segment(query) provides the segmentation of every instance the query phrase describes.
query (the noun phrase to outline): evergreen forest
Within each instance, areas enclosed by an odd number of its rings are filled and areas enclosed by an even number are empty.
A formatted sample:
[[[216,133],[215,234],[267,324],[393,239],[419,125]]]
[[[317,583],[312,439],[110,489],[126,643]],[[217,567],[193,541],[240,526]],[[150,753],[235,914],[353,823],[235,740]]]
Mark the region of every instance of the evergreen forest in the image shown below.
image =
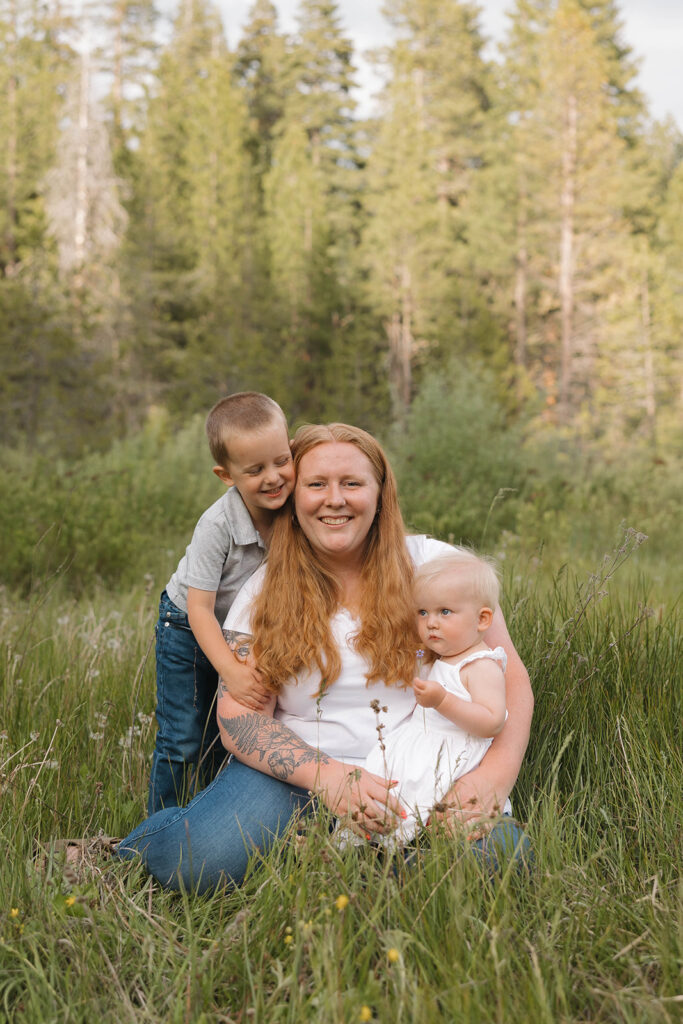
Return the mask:
[[[209,0],[181,0],[170,22],[150,0],[92,0],[76,15],[62,4],[1,0],[0,209],[0,427],[5,445],[45,455],[74,458],[134,433],[161,411],[178,425],[228,392],[254,387],[277,398],[292,421],[344,419],[385,435],[390,424],[402,425],[430,374],[489,376],[504,422],[607,456],[631,449],[665,461],[680,443],[683,293],[683,140],[676,124],[654,122],[635,83],[638,59],[624,43],[616,0],[513,0],[498,59],[487,58],[476,4],[462,0],[386,0],[387,44],[373,55],[383,83],[375,116],[356,113],[354,52],[340,6],[329,0],[301,0],[298,32],[284,34],[271,0],[255,0],[235,48],[228,47],[219,11]]]

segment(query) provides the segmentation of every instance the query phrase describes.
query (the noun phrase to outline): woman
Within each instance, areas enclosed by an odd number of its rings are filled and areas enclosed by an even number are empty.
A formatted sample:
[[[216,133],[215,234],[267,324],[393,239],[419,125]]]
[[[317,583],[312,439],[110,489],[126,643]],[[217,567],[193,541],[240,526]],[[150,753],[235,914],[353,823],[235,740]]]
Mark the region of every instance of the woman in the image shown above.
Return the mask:
[[[291,445],[297,477],[293,515],[280,517],[274,529],[268,561],[247,583],[232,607],[226,625],[234,639],[253,632],[256,662],[273,695],[264,713],[250,712],[231,698],[224,683],[219,687],[218,718],[223,745],[235,757],[186,808],[170,808],[153,815],[119,845],[119,857],[141,855],[148,870],[165,886],[210,889],[226,879],[242,880],[251,850],[268,848],[300,807],[310,807],[311,792],[365,837],[390,832],[405,812],[391,791],[394,784],[359,767],[376,737],[377,718],[370,702],[378,704],[385,734],[408,717],[414,704],[413,692],[404,685],[414,674],[416,642],[411,585],[413,567],[451,549],[427,537],[406,537],[397,500],[395,480],[382,449],[370,435],[354,427],[336,424],[301,428]],[[504,806],[515,781],[528,740],[533,701],[528,676],[510,640],[502,615],[498,611],[487,638],[491,646],[503,646],[508,656],[506,679],[508,720],[477,769],[457,781],[444,804],[453,805],[441,814],[468,819],[492,814]]]

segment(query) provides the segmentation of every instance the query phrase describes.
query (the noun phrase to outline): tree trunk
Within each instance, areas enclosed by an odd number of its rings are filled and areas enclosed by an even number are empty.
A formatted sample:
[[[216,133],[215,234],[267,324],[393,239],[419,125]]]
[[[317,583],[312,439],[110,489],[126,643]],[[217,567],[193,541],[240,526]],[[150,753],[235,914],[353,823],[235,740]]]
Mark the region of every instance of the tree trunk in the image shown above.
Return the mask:
[[[519,192],[519,201],[516,230],[517,238],[517,250],[515,264],[514,306],[515,312],[515,337],[514,360],[516,365],[521,368],[525,368],[526,364],[527,344],[527,323],[526,312],[528,265],[527,234],[527,200],[522,179]]]
[[[8,130],[6,160],[7,184],[6,202],[7,224],[5,245],[6,244],[7,253],[4,271],[8,278],[13,272],[16,260],[16,221],[17,217],[16,202],[17,176],[17,136],[18,132],[17,109],[16,43],[17,37],[16,10],[13,4],[10,20],[10,31],[9,50],[11,57],[7,88],[7,112]]]
[[[404,418],[410,404],[412,379],[411,372],[411,361],[413,345],[412,325],[413,307],[411,284],[411,276],[409,268],[405,264],[397,269],[396,278],[397,283],[395,309],[390,321],[386,325],[390,355],[390,386],[395,416],[399,421]]]
[[[114,135],[117,145],[121,143],[123,131],[123,121],[122,110],[123,106],[124,44],[123,38],[125,18],[125,0],[118,0],[114,9],[114,44],[113,67],[112,100],[114,128]]]
[[[649,436],[653,449],[656,449],[656,394],[653,352],[651,334],[651,319],[649,281],[647,268],[643,268],[641,283],[641,337],[644,361],[645,405],[646,423]]]
[[[576,97],[572,94],[568,97],[566,106],[562,160],[561,224],[559,279],[559,292],[561,312],[561,351],[558,414],[560,422],[566,423],[569,418],[573,352],[574,274],[574,212],[576,183],[575,179],[577,154],[577,122],[578,118]]]
[[[88,220],[88,140],[90,112],[89,106],[90,76],[90,56],[86,48],[82,56],[78,113],[78,135],[76,181],[76,205],[74,221],[74,263],[77,275],[77,287],[81,284],[82,271],[85,261]]]

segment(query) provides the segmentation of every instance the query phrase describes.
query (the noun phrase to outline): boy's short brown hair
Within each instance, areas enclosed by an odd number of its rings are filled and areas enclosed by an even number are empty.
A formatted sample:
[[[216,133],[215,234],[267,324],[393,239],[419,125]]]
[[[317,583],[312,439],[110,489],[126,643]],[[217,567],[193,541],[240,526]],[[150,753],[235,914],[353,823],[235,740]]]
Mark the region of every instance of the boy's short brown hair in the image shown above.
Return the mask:
[[[209,412],[206,422],[206,431],[212,456],[216,464],[226,467],[229,461],[228,443],[232,434],[259,430],[271,424],[275,418],[281,417],[286,430],[287,423],[283,412],[279,405],[267,395],[254,392],[241,392],[229,395],[219,400]]]

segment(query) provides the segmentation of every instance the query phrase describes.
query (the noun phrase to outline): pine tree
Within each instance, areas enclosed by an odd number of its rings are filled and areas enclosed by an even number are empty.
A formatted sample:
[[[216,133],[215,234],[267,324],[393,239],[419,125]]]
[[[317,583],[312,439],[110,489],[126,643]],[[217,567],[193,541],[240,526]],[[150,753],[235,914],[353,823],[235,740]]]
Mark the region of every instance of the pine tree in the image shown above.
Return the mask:
[[[91,0],[91,16],[98,29],[98,36],[104,36],[104,41],[94,54],[99,74],[105,76],[109,86],[105,102],[111,116],[111,143],[114,165],[119,173],[131,176],[134,149],[138,144],[143,115],[143,99],[152,82],[152,74],[157,45],[155,37],[158,15],[153,0]]]
[[[127,217],[118,197],[118,182],[113,171],[108,135],[101,112],[91,98],[91,55],[85,49],[80,58],[80,73],[71,82],[65,112],[65,121],[58,138],[55,164],[47,174],[47,209],[51,234],[57,239],[60,268],[66,274],[74,274],[74,286],[81,290],[87,286],[86,275],[92,279],[120,246]]]
[[[0,265],[6,274],[13,274],[19,265],[41,242],[45,226],[41,187],[43,177],[53,158],[62,101],[60,93],[69,74],[73,55],[63,41],[63,27],[50,13],[25,0],[3,0],[0,10],[0,93],[4,99],[0,106],[0,146],[3,156],[3,172],[0,176]]]
[[[245,91],[249,118],[248,145],[252,154],[255,169],[260,180],[270,166],[274,132],[277,124],[283,114],[288,82],[287,67],[287,45],[285,37],[279,32],[277,10],[271,0],[255,0],[236,50],[235,65],[238,81]]]
[[[648,175],[635,136],[638,96],[629,88],[633,72],[628,49],[620,45],[614,3],[587,4],[574,0],[520,0],[513,14],[510,34],[504,49],[503,87],[507,108],[510,173],[502,176],[508,236],[514,236],[515,266],[507,284],[513,308],[513,355],[523,374],[527,369],[545,397],[546,416],[566,424],[579,416],[587,431],[597,428],[601,406],[600,368],[608,366],[602,355],[613,350],[613,308],[631,308],[635,324],[639,315],[628,297],[630,288],[619,272],[619,255],[633,251],[632,233],[648,208]]]
[[[135,297],[134,319],[140,325],[137,346],[143,376],[152,376],[190,408],[203,406],[218,390],[237,389],[248,327],[244,317],[253,297],[254,278],[253,227],[254,205],[245,141],[245,113],[243,99],[233,81],[232,66],[217,10],[203,0],[184,0],[180,7],[169,44],[161,55],[155,88],[150,101],[139,153],[140,179],[130,240],[131,289]]]
[[[474,5],[446,0],[394,0],[386,9],[398,39],[383,55],[388,81],[382,96],[381,118],[368,162],[367,210],[369,219],[363,245],[369,273],[372,300],[385,325],[389,350],[389,365],[395,409],[398,415],[408,406],[412,390],[412,364],[417,351],[443,340],[444,349],[467,348],[471,343],[476,310],[470,302],[466,244],[468,195],[483,154],[489,94],[488,70],[481,54],[483,42]]]
[[[659,385],[658,404],[657,440],[661,447],[680,450],[683,439],[681,427],[683,407],[683,352],[680,342],[683,331],[683,161],[672,173],[668,182],[656,230],[654,247],[657,257],[657,298],[653,306],[653,345],[660,369],[655,379]],[[683,148],[680,133],[678,133],[678,150]]]
[[[270,253],[272,286],[284,313],[281,325],[281,368],[293,414],[310,414],[319,402],[316,391],[324,391],[329,361],[352,311],[355,276],[353,250],[357,235],[357,152],[351,92],[354,73],[351,44],[341,30],[336,5],[322,0],[304,0],[299,12],[300,30],[289,54],[289,89],[281,120],[277,123],[271,166],[264,179],[265,233]]]
[[[552,319],[559,337],[557,404],[559,421],[567,423],[585,399],[590,406],[593,364],[601,343],[600,301],[612,302],[617,284],[613,268],[621,250],[629,243],[630,232],[625,216],[626,197],[631,185],[626,148],[618,133],[618,104],[612,103],[607,88],[613,67],[588,17],[574,0],[561,0],[546,35],[541,60],[541,88],[536,119],[550,172],[548,179],[554,186],[546,197],[545,213],[553,227],[557,252],[554,269],[556,302],[560,309]]]
[[[4,443],[17,443],[49,452],[76,451],[88,442],[87,426],[102,412],[101,376],[79,344],[73,330],[71,311],[58,276],[57,244],[49,232],[45,198],[47,173],[56,159],[65,94],[76,65],[76,56],[68,41],[74,25],[57,10],[18,0],[5,0],[0,7],[0,149],[3,155],[3,171],[0,175],[0,358],[4,370],[0,384],[1,430]]]

